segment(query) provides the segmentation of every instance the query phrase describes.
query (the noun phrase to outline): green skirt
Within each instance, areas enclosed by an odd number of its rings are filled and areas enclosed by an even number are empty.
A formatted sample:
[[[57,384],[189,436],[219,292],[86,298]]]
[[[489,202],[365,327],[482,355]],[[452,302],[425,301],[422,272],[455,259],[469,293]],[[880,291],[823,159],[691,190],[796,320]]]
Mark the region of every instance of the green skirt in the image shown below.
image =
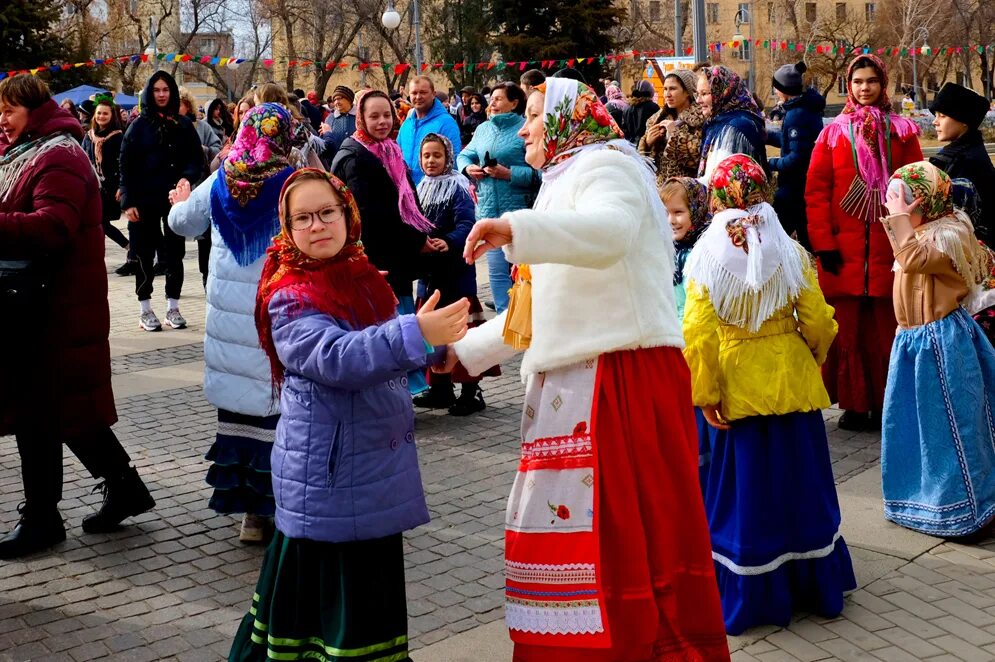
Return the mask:
[[[402,538],[400,534],[374,540],[343,543],[331,543],[289,538],[278,531],[266,552],[251,608],[241,623],[229,655],[229,662],[259,662],[305,660],[323,662],[346,660],[350,662],[404,662],[409,660]]]

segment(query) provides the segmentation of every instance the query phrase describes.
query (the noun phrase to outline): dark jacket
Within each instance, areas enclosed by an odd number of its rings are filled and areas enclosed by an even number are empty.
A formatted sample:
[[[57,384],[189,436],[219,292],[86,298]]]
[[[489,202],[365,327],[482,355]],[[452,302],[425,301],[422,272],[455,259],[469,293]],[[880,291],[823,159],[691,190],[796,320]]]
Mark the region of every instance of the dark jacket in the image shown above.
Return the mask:
[[[429,296],[436,288],[442,291],[439,306],[449,305],[462,297],[476,297],[477,290],[475,266],[467,264],[463,257],[463,252],[467,237],[474,226],[476,210],[473,200],[469,193],[462,189],[457,189],[457,193],[445,204],[425,208],[426,217],[435,225],[430,237],[445,239],[449,249],[442,253],[428,253],[423,255],[425,277],[419,285],[419,296]]]
[[[300,100],[301,109],[314,130],[318,131],[322,122],[322,112],[305,98]]]
[[[216,98],[209,103],[205,116],[205,120],[218,136],[221,143],[224,144],[229,137],[235,132],[233,121],[225,107],[225,103],[221,98]],[[221,119],[219,124],[214,123],[212,119],[214,109],[221,105]]]
[[[990,246],[995,239],[995,167],[986,151],[982,134],[977,130],[972,130],[942,148],[938,154],[930,159],[931,163],[945,172],[952,178],[965,178],[973,183],[980,196],[982,224],[976,230],[977,237]]]
[[[353,111],[345,114],[337,115],[331,114],[325,119],[324,124],[328,126],[331,130],[321,135],[321,139],[324,144],[324,150],[322,154],[322,159],[325,163],[330,165],[343,141],[354,133],[356,129],[356,116]]]
[[[113,136],[105,141],[102,148],[101,170],[104,178],[99,184],[100,188],[104,218],[115,219],[120,218],[120,207],[116,197],[120,181],[119,164],[119,157],[124,133]],[[96,157],[94,144],[90,138],[90,133],[86,132],[82,142],[82,147],[90,162],[96,169]]]
[[[782,224],[787,232],[798,231],[801,244],[807,245],[805,193],[805,183],[814,145],[823,127],[823,114],[826,104],[825,99],[812,88],[808,88],[802,95],[790,99],[783,104],[785,113],[781,130],[768,133],[766,144],[780,148],[782,154],[769,160],[770,170],[777,173],[777,188],[774,199],[774,205]]]
[[[397,296],[412,296],[412,281],[416,279],[420,262],[420,252],[426,242],[426,235],[405,223],[400,216],[397,190],[387,171],[378,159],[365,147],[350,136],[344,140],[332,163],[331,172],[345,183],[353,193],[360,211],[362,223],[362,241],[369,261],[379,269],[388,272],[387,279]]]
[[[658,112],[661,108],[654,102],[648,99],[635,104],[630,101],[630,107],[624,112],[622,129],[627,140],[634,145],[637,145],[645,133],[648,120],[652,116]]]
[[[39,311],[29,320],[12,320],[0,334],[0,436],[9,433],[19,424],[62,441],[115,423],[117,418],[111,385],[111,365],[108,339],[110,322],[99,185],[83,149],[73,147],[49,149],[28,166],[13,184],[7,198],[0,203],[0,259],[40,260],[50,288],[41,298]],[[51,99],[30,113],[28,124],[17,144],[63,131],[79,141],[83,133],[78,121]],[[9,342],[11,330],[21,323],[29,328],[18,344]],[[14,368],[15,352],[30,357],[27,369]],[[0,133],[0,157],[12,147]]]
[[[121,182],[121,208],[156,206],[168,209],[168,192],[183,178],[194,184],[202,179],[204,174],[204,155],[199,137],[190,119],[179,115],[179,95],[177,85],[168,73],[159,70],[150,77],[141,95],[142,113],[129,126],[122,141],[120,162]],[[159,80],[165,80],[170,88],[170,99],[164,113],[157,113],[151,87]]]
[[[699,169],[699,177],[705,174],[705,168],[708,156],[712,150],[721,149],[728,154],[735,153],[746,154],[758,162],[768,174],[770,170],[766,154],[766,128],[762,118],[750,112],[742,110],[732,110],[720,114],[705,123],[703,130],[702,159]]]

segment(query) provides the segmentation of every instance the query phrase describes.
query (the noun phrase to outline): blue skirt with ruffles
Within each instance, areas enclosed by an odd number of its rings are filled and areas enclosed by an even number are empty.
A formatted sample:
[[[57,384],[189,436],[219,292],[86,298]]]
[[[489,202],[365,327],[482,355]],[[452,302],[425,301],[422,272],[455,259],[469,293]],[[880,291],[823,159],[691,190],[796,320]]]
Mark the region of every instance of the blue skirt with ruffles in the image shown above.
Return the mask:
[[[962,307],[942,319],[916,328],[900,330],[893,343],[884,406],[882,436],[882,478],[885,518],[897,524],[930,535],[953,537],[973,534],[995,517],[995,361],[995,351],[979,325]]]
[[[787,626],[796,610],[809,611],[825,617],[835,617],[842,612],[844,592],[857,588],[849,552],[840,532],[841,519],[822,411],[751,417],[733,422],[731,430],[723,431],[709,427],[698,410],[700,479],[711,534],[712,552],[727,633],[737,635],[752,627],[763,625]]]
[[[245,513],[272,518],[275,512],[275,504],[272,485],[270,457],[274,441],[279,415],[261,417],[240,414],[221,409],[218,412],[218,429],[215,441],[205,458],[213,463],[208,471],[206,482],[214,488],[208,507],[216,512],[229,514]]]

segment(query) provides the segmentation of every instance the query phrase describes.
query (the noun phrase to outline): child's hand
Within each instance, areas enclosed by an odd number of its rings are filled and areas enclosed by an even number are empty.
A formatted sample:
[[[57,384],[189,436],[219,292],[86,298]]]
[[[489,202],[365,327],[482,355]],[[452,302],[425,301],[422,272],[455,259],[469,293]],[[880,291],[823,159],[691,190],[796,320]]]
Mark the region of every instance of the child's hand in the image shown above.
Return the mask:
[[[466,334],[469,305],[468,299],[463,298],[456,302],[439,310],[435,309],[441,295],[440,291],[436,290],[420,309],[416,315],[424,340],[434,346],[447,345],[461,339]]]
[[[444,239],[439,238],[430,240],[433,242],[435,251],[440,252],[446,252],[450,249],[447,243]]]
[[[706,420],[710,426],[719,430],[729,430],[730,426],[725,421],[721,415],[721,408],[719,404],[700,407]]]
[[[885,205],[891,214],[905,214],[912,215],[917,212],[922,201],[921,198],[917,198],[910,204],[906,203],[903,197],[893,189],[889,189],[887,193]]]

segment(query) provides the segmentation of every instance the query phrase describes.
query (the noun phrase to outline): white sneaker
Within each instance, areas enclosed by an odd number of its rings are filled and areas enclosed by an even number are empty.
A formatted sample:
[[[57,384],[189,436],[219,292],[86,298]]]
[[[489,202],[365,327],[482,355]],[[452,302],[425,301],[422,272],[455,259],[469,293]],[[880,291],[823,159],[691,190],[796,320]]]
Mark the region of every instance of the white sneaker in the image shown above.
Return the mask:
[[[144,311],[140,316],[140,327],[146,331],[152,332],[161,331],[162,326],[156,315],[152,310]]]
[[[187,322],[178,309],[168,309],[166,316],[166,324],[175,329],[182,329],[187,326]]]
[[[256,543],[263,542],[266,537],[266,533],[269,523],[268,518],[247,513],[243,517],[240,530],[239,540],[244,543]]]

